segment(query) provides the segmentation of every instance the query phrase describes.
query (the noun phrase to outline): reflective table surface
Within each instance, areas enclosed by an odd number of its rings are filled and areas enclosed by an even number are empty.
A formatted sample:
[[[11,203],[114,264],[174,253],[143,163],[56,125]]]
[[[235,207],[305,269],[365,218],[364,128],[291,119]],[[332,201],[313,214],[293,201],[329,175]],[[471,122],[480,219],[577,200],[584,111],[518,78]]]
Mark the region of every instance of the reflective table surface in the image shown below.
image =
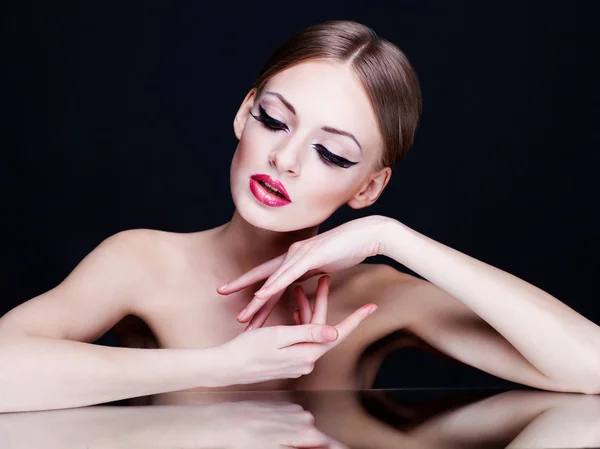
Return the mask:
[[[0,449],[69,448],[91,449],[98,448],[269,448],[294,447],[367,448],[572,448],[600,446],[600,396],[521,389],[506,390],[485,388],[433,389],[419,389],[243,392],[175,392],[80,408],[45,411],[0,414]]]

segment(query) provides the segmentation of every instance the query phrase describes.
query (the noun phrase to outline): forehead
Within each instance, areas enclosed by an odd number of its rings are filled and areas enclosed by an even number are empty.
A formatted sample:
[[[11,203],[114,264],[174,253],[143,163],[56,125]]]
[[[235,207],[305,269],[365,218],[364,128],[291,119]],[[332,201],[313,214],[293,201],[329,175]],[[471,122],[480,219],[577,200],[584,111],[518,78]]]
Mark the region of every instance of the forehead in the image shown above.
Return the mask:
[[[316,127],[329,126],[353,133],[360,142],[363,147],[377,148],[380,142],[376,119],[369,99],[358,77],[350,67],[341,63],[332,61],[312,60],[301,63],[276,74],[267,82],[264,91],[275,91],[283,95],[295,108],[298,120],[303,124]],[[267,96],[277,102],[274,96]]]

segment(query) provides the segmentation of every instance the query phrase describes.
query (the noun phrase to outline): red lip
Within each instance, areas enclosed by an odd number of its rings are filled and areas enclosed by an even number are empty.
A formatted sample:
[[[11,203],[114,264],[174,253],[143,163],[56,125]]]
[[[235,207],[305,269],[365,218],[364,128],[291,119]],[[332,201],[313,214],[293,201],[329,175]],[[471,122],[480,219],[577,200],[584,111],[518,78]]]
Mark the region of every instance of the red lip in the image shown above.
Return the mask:
[[[274,181],[269,175],[265,174],[258,174],[251,176],[252,179],[259,180],[265,182],[274,187],[284,195],[288,201],[292,201],[291,200],[287,192],[281,182],[277,181]]]

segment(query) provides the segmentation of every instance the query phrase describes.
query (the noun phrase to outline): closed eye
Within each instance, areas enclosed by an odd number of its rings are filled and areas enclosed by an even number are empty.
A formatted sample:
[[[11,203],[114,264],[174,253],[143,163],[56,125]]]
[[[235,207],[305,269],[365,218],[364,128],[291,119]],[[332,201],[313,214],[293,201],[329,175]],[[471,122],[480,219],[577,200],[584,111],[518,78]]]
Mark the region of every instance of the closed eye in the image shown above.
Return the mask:
[[[259,117],[257,117],[252,114],[253,117],[264,124],[268,129],[273,131],[286,130],[288,129],[285,124],[273,118],[267,114],[263,107],[259,103]]]
[[[329,151],[327,148],[320,144],[315,144],[313,146],[321,159],[325,164],[338,166],[342,168],[348,168],[354,165],[358,164],[358,162],[352,162]],[[288,129],[287,125],[275,119],[267,114],[263,107],[259,103],[259,116],[256,116],[250,112],[250,115],[265,126],[269,130],[275,132]]]

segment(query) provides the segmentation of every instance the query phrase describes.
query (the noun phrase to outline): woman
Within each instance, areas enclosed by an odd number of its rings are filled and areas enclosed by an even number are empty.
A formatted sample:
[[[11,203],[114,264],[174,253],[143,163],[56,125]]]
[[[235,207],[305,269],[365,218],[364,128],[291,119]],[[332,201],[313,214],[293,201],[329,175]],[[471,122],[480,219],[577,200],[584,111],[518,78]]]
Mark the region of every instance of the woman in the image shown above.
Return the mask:
[[[551,296],[524,281],[442,245],[385,216],[368,216],[318,235],[318,226],[343,204],[359,210],[374,203],[390,180],[391,168],[410,148],[421,112],[421,97],[416,75],[402,52],[361,24],[337,20],[315,26],[294,35],[273,53],[237,112],[233,128],[239,141],[230,168],[231,192],[236,209],[231,221],[214,229],[187,234],[132,229],[118,234],[99,245],[58,287],[10,311],[0,322],[0,363],[10,358],[12,369],[2,377],[15,407],[66,407],[176,390],[218,388],[223,390],[368,388],[380,359],[361,365],[363,350],[392,333],[413,344],[453,358],[503,378],[548,390],[596,393],[600,384],[599,327]],[[93,341],[115,325],[123,345],[153,348],[131,353],[81,343]],[[387,265],[360,264],[365,258],[378,254],[388,255],[431,282],[400,273]],[[40,363],[45,360],[43,376],[26,385],[17,373]],[[132,324],[147,326],[155,346],[135,339],[140,336]],[[341,323],[332,339],[309,332],[330,328],[325,322]],[[202,362],[190,367],[190,350],[202,350]],[[35,387],[41,401],[29,394],[26,406],[18,398]],[[268,277],[265,292],[253,298],[256,288]],[[365,321],[374,300],[380,310]],[[140,366],[153,369],[140,376]],[[170,350],[168,363],[162,351]],[[314,311],[308,303],[315,297]],[[246,305],[246,313],[235,318]]]

